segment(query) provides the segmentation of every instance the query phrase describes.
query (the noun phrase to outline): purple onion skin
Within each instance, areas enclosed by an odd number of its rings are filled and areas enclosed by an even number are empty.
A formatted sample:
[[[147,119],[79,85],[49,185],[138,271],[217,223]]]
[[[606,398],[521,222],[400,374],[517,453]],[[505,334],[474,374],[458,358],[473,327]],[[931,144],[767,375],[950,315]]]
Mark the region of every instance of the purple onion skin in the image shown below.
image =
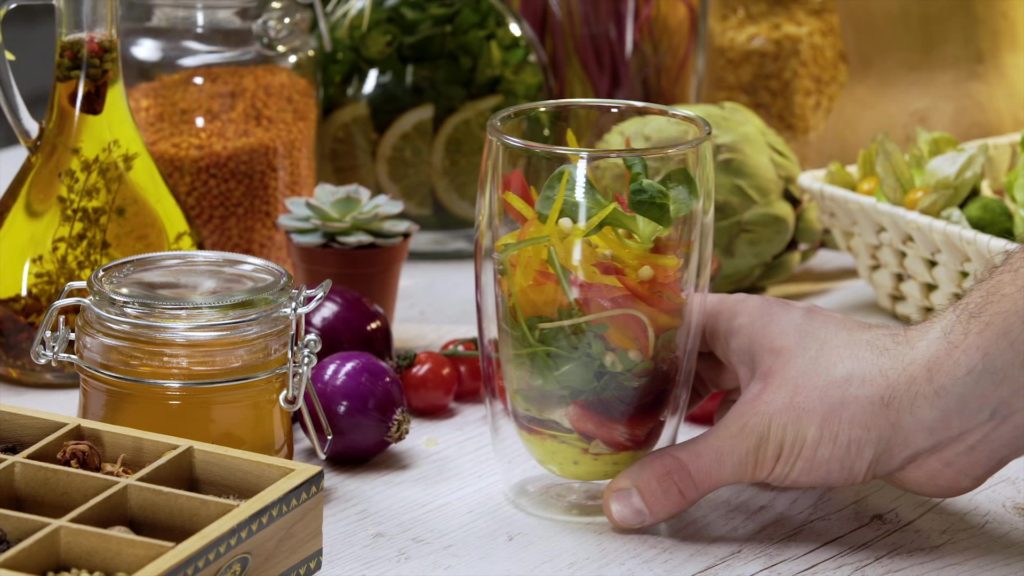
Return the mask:
[[[306,327],[309,332],[317,334],[321,339],[321,349],[317,357],[323,359],[339,351],[362,351],[367,352],[385,361],[390,361],[393,357],[393,341],[388,319],[381,308],[357,293],[344,287],[332,287],[323,301],[306,316]]]
[[[349,351],[335,353],[321,360],[312,371],[311,382],[323,407],[334,436],[327,457],[332,462],[347,464],[362,463],[368,461],[405,437],[408,432],[410,419],[399,377],[385,362],[367,352]]]

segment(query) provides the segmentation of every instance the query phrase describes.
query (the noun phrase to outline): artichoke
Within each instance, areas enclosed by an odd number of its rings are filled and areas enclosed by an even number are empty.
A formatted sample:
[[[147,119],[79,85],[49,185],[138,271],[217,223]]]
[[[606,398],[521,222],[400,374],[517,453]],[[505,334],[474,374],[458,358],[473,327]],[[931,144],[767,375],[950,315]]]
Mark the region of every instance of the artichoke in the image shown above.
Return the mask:
[[[712,289],[717,292],[758,291],[789,276],[800,263],[808,259],[822,242],[822,232],[817,205],[799,191],[795,183],[800,171],[799,161],[782,137],[749,108],[732,101],[716,104],[688,104],[675,106],[704,117],[712,125],[715,166],[715,219],[714,252],[718,270],[712,281]],[[615,126],[598,141],[598,147],[623,147],[627,141],[634,147],[666,145],[691,136],[689,126],[676,122],[667,122],[661,116],[634,117]],[[595,181],[617,176],[595,163]],[[652,173],[657,173],[657,163],[654,159],[650,163]]]
[[[404,210],[403,202],[384,195],[372,196],[370,190],[358,184],[350,184],[339,186],[321,183],[314,190],[313,197],[289,197],[284,201],[289,213],[280,215],[277,221],[278,227],[287,232],[294,243],[299,246],[335,245],[340,247],[387,246],[398,244],[419,228],[409,220],[394,217]]]

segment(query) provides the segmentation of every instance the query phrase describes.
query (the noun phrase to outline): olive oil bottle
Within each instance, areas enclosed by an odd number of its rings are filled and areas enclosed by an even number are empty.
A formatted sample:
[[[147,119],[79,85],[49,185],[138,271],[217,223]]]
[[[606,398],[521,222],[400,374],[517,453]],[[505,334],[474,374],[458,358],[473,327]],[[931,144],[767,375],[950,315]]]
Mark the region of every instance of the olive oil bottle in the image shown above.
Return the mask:
[[[57,16],[57,46],[53,88],[45,120],[37,127],[17,93],[0,37],[0,96],[9,121],[29,155],[0,200],[0,378],[28,385],[58,386],[78,384],[74,371],[35,364],[28,356],[36,330],[49,303],[58,298],[68,281],[85,280],[96,267],[115,259],[139,253],[196,248],[188,222],[144,146],[129,109],[122,78],[117,28],[118,0],[53,0]]]

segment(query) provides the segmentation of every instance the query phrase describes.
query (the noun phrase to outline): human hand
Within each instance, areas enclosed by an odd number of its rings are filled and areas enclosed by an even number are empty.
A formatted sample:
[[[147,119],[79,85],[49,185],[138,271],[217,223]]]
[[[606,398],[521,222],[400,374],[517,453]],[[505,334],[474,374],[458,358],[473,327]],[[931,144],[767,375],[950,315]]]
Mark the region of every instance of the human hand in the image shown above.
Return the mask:
[[[948,339],[960,334],[952,323],[935,322],[909,328],[868,324],[808,305],[749,295],[708,295],[704,331],[691,404],[715,390],[729,390],[713,428],[691,440],[652,453],[616,477],[605,490],[605,513],[619,528],[639,528],[674,516],[717,488],[736,483],[765,483],[779,487],[843,486],[881,478],[918,494],[940,497],[953,496],[973,489],[1017,455],[1024,453],[1023,386],[1006,384],[999,367],[1012,377],[1015,360],[999,349],[985,349],[985,342],[951,344]],[[1010,328],[1018,343],[1009,342],[1009,354],[1024,349],[1022,330]],[[984,370],[994,352],[997,369]]]

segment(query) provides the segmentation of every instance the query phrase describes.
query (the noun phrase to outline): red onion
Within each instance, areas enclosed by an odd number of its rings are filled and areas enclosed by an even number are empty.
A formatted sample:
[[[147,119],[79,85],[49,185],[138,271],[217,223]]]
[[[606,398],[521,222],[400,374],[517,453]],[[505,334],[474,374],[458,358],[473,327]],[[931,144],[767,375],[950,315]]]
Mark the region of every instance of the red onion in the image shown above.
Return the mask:
[[[367,352],[385,361],[391,360],[393,356],[393,342],[388,320],[382,309],[364,297],[347,288],[337,286],[331,288],[324,300],[306,316],[307,330],[320,336],[322,345],[318,356],[322,359],[340,351],[362,351]]]
[[[311,382],[323,407],[334,436],[327,455],[329,460],[341,463],[361,463],[369,460],[406,437],[409,429],[410,421],[400,380],[393,370],[383,361],[368,352],[337,352],[320,361],[312,371]]]

